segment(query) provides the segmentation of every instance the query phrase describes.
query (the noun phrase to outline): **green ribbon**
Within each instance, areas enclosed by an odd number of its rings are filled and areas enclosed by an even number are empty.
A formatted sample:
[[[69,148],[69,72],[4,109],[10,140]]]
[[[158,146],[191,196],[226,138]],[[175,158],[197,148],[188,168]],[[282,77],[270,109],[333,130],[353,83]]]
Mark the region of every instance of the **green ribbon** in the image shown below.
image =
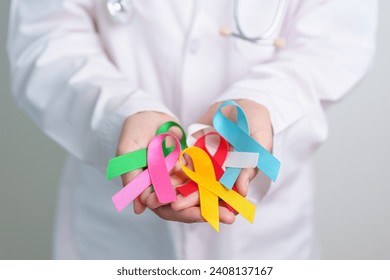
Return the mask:
[[[109,180],[113,178],[135,170],[140,169],[147,167],[147,147],[142,149],[138,150],[121,155],[111,159],[108,164],[106,175],[106,179]],[[186,147],[186,135],[184,129],[177,123],[172,121],[168,121],[161,125],[157,130],[156,135],[162,134],[168,132],[170,128],[174,127],[178,127],[182,132],[182,137],[180,141],[181,147],[184,150]],[[167,148],[164,140],[163,144],[163,148],[164,156],[166,156],[173,151],[174,147]]]

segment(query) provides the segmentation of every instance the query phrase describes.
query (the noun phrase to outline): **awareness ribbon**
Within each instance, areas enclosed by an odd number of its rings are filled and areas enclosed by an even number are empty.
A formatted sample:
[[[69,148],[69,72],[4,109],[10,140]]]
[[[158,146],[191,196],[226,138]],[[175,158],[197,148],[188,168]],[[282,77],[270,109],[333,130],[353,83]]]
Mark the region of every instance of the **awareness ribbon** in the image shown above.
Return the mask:
[[[148,149],[144,148],[118,156],[114,158],[110,159],[107,169],[106,174],[106,179],[109,180],[113,178],[138,169],[145,168],[147,165],[147,150]],[[182,132],[182,138],[180,142],[181,148],[184,149],[186,148],[186,135],[184,129],[177,123],[172,121],[168,121],[160,126],[156,133],[157,135],[168,132],[170,128],[174,127],[178,127]],[[164,156],[165,155],[172,151],[172,148],[165,148],[165,140],[163,143]]]
[[[229,145],[227,141],[221,136],[217,133],[213,131],[208,133],[197,139],[193,145],[204,150],[209,157],[213,165],[214,171],[215,171],[216,179],[220,181],[219,179],[224,175],[224,171],[222,166],[226,159],[228,154]],[[184,196],[187,196],[194,192],[198,191],[198,186],[193,180],[181,186],[176,188],[177,191]],[[208,148],[206,144],[206,138],[209,136],[215,136],[219,138],[219,144],[214,154],[212,155]],[[228,204],[224,203],[227,208],[231,211],[234,209]],[[237,191],[236,187],[234,185],[232,190]],[[188,139],[187,142],[188,145]]]
[[[214,132],[209,132],[197,139],[193,145],[204,150],[209,157],[212,162],[216,176],[216,179],[219,180],[223,176],[224,172],[222,166],[226,159],[228,152],[229,145],[227,141],[223,138],[218,133]],[[181,195],[187,196],[192,193],[198,190],[197,184],[191,180],[190,182],[182,186],[181,186],[176,189]],[[215,136],[219,138],[219,144],[214,154],[212,155],[206,143],[206,138],[210,136]]]
[[[111,198],[116,208],[120,212],[125,208],[148,187],[152,184],[156,193],[159,202],[164,203],[172,202],[176,200],[176,194],[170,180],[169,173],[173,168],[179,156],[181,149],[180,141],[173,135],[168,133],[160,134],[154,137],[150,142],[147,149],[147,161],[148,167]],[[175,140],[175,147],[164,159],[163,145],[164,139],[169,136]]]
[[[207,153],[199,147],[190,147],[181,152],[179,160],[182,169],[189,178],[198,184],[200,203],[201,213],[204,219],[219,233],[219,198],[220,198],[231,206],[246,219],[253,224],[255,213],[255,206],[235,191],[227,189],[216,180],[216,176],[212,161]],[[182,164],[182,158],[185,153],[191,158],[194,167],[193,171]]]
[[[218,179],[220,183],[231,190],[239,175],[242,168],[253,168],[257,166],[258,158],[258,153],[245,152],[231,151],[227,151],[227,154],[219,165],[222,166],[222,165],[226,167],[226,169]],[[194,134],[203,131],[206,135],[210,132],[215,132],[215,129],[210,126],[196,123],[189,126],[188,130],[187,145],[189,147],[194,145],[199,147],[206,151],[210,151],[209,146],[204,143],[202,146],[196,145],[197,141],[193,135]],[[225,141],[226,143],[226,151],[230,147],[224,138],[220,137],[221,141]],[[217,148],[221,148],[221,144],[220,146]]]
[[[240,106],[233,101],[228,100],[222,103],[216,112],[213,119],[213,124],[217,132],[223,136],[236,150],[244,152],[255,152],[259,153],[259,158],[256,166],[268,177],[273,181],[276,180],[280,167],[280,161],[278,160],[262,146],[250,136],[248,123],[244,112]],[[231,120],[224,116],[221,110],[227,106],[234,106],[237,111],[237,123],[232,122]]]

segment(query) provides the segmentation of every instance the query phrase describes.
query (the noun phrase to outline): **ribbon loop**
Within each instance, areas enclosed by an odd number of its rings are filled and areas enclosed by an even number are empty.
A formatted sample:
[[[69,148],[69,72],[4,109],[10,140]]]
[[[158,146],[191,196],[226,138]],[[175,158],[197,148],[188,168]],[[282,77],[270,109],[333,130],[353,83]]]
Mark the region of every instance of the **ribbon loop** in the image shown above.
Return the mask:
[[[229,145],[225,139],[221,137],[218,133],[214,132],[209,132],[196,140],[193,146],[200,148],[206,152],[210,159],[212,163],[216,178],[218,181],[224,174],[224,170],[221,168],[226,159],[228,153],[228,149]],[[187,196],[192,193],[198,190],[197,184],[191,181],[186,184],[177,188],[177,190],[181,195]],[[206,139],[210,136],[215,136],[219,138],[219,143],[212,156],[211,152],[206,144]]]
[[[250,136],[248,123],[244,112],[240,106],[234,101],[224,101],[216,112],[213,119],[213,124],[217,132],[223,136],[236,150],[243,152],[255,152],[259,154],[259,158],[256,166],[268,177],[273,181],[276,180],[280,167],[280,162],[268,151]],[[237,121],[236,124],[222,114],[222,109],[227,106],[234,106],[237,111]]]
[[[227,189],[217,181],[213,164],[208,154],[199,147],[190,147],[181,152],[179,160],[182,168],[188,177],[198,184],[201,210],[202,215],[209,224],[217,231],[219,231],[219,219],[218,198],[220,198],[231,206],[246,219],[253,224],[255,212],[255,206],[235,191]],[[193,162],[194,170],[192,170],[182,164],[181,160],[184,154],[188,154]]]
[[[186,142],[186,135],[185,131],[182,126],[181,126],[177,123],[173,121],[169,121],[164,123],[157,129],[156,135],[167,133],[169,132],[169,131],[172,127],[176,127],[180,129],[182,134],[182,136],[180,140],[180,145],[182,150],[183,150],[187,147]],[[165,139],[163,142],[163,148],[164,154],[165,156],[170,153],[173,149],[173,147],[169,148],[167,148],[165,144]]]

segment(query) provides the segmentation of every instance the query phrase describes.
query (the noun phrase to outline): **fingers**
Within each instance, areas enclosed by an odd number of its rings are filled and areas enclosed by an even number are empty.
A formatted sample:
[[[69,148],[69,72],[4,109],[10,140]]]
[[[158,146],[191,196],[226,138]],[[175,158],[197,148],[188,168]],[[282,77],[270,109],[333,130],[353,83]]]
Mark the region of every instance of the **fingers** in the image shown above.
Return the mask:
[[[180,162],[177,162],[174,168],[170,173],[170,177],[172,185],[175,186],[183,185],[185,183],[190,179],[188,177],[182,169],[179,163]]]
[[[258,170],[255,168],[244,168],[246,169],[242,169],[239,176],[238,177],[235,185],[236,185],[238,193],[245,197],[247,196],[248,192],[249,184],[254,178],[257,174]]]
[[[148,208],[152,209],[152,210],[167,204],[165,203],[160,203],[155,192],[151,192],[151,187],[150,189],[149,187],[150,191],[145,191],[141,196],[141,202],[145,204]],[[148,193],[148,192],[150,193],[145,195],[144,193]]]
[[[142,214],[145,210],[146,209],[146,205],[142,203],[139,197],[137,197],[133,202],[133,207],[134,213],[138,215],[138,214]]]
[[[235,220],[235,215],[234,213],[229,211],[226,207],[220,206],[219,205],[219,210],[220,222],[224,224],[233,224]]]
[[[174,202],[171,203],[171,207],[173,211],[180,211],[186,208],[188,208],[199,205],[199,192],[195,192],[189,195],[190,196],[185,197],[179,194]],[[152,193],[150,188],[149,188],[143,192],[140,197],[140,199],[141,203],[145,205],[152,210],[167,204],[163,204],[159,202],[157,196],[155,192]]]
[[[155,193],[151,193],[146,199],[143,203],[161,218],[166,220],[182,222],[186,223],[205,222],[204,218],[202,217],[199,205],[199,192],[195,192],[186,197],[179,194],[176,201],[171,203],[170,205],[163,205],[157,201],[157,197]],[[231,212],[224,206],[219,206],[219,214],[220,222],[226,224],[230,224],[234,223],[235,219],[235,214]]]
[[[176,201],[171,203],[171,208],[175,211],[180,211],[186,208],[192,207],[198,205],[199,205],[199,192],[195,192],[185,197],[179,194],[177,197]]]
[[[192,207],[184,209],[180,211],[173,211],[170,206],[171,205],[165,205],[152,210],[156,215],[165,220],[172,221],[174,221],[186,223],[194,223],[203,222],[205,221],[201,214],[200,209],[199,207]]]
[[[153,188],[149,187],[147,188],[143,191],[139,197],[140,201],[144,204],[146,205],[146,202],[149,197],[149,195],[150,197],[153,193],[155,197],[156,194],[152,191],[152,189]]]
[[[201,214],[200,207],[195,206],[184,209],[179,211],[174,211],[169,205],[165,205],[152,210],[156,215],[165,220],[181,222],[186,223],[194,223],[205,222],[205,220]],[[220,222],[226,224],[230,224],[234,223],[235,219],[235,215],[226,208],[219,205],[219,214]]]

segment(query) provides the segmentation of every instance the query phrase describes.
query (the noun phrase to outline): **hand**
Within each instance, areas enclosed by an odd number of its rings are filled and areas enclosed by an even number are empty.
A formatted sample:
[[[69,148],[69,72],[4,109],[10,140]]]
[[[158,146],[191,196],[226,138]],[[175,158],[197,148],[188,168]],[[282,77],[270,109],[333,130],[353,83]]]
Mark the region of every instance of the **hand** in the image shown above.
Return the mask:
[[[126,118],[123,124],[122,129],[117,148],[117,156],[147,147],[151,139],[155,136],[158,129],[162,124],[168,121],[177,121],[176,119],[166,114],[152,111],[146,111],[144,112],[137,113]],[[133,179],[143,171],[139,169],[122,175],[122,183],[124,187]],[[145,210],[146,206],[138,197],[133,203],[134,213],[139,214]],[[179,138],[182,137],[180,129],[173,127],[170,131]],[[169,139],[166,143],[169,145]],[[146,193],[151,190],[145,190]]]
[[[272,151],[273,137],[273,132],[268,109],[262,105],[252,101],[242,99],[244,100],[235,100],[245,112],[250,130],[250,136],[260,143],[263,147],[269,151]],[[248,192],[248,188],[250,181],[252,181],[258,172],[257,168],[246,168],[241,171],[236,183],[237,190],[244,198]],[[199,202],[199,195],[197,191],[196,193],[192,194],[190,199],[178,199],[176,202],[172,203],[172,208],[178,211],[191,207]],[[212,125],[213,116],[221,103],[216,103],[210,107],[206,113],[199,119],[198,123],[204,123],[202,124]],[[231,106],[229,106],[222,109],[222,113],[230,119],[235,121],[237,116],[236,109]]]
[[[201,214],[199,203],[199,196],[198,192],[193,193],[186,197],[185,197],[180,194],[177,195],[177,200],[168,205],[163,205],[159,203],[155,194],[150,192],[152,191],[149,188],[147,193],[146,190],[141,196],[140,200],[148,206],[154,213],[164,220],[181,222],[186,223],[205,222],[205,221]],[[221,223],[232,224],[235,220],[235,215],[231,212],[224,206],[219,206],[219,218]]]
[[[262,105],[250,100],[244,99],[234,100],[243,110],[247,118],[251,137],[263,146],[266,150],[271,151],[273,143],[273,133],[272,126],[268,109]],[[246,168],[241,171],[236,183],[236,187],[241,195],[246,196],[248,191],[249,184],[254,178],[258,172],[258,168]],[[215,113],[221,103],[216,103],[200,118],[199,123],[202,123],[212,125],[212,120]],[[237,117],[236,109],[231,106],[223,107],[222,111],[226,117],[235,121]]]
[[[155,135],[158,128],[164,123],[168,121],[172,121],[179,122],[174,118],[166,114],[155,112],[151,112],[147,111],[138,113],[127,117],[123,125],[117,148],[117,156],[140,149],[147,147],[150,141]],[[163,219],[188,223],[199,222],[204,222],[200,211],[199,202],[183,209],[178,210],[171,207],[171,205],[163,205],[158,202],[156,195],[149,186],[139,197],[133,201],[133,206],[135,214],[142,214],[148,206],[156,215]],[[188,179],[177,162],[175,167],[170,174],[171,181],[174,186],[184,184]],[[122,183],[124,187],[139,174],[143,171],[140,169],[122,175]],[[227,213],[227,208],[220,210],[222,222],[230,223],[234,221],[231,216],[231,212]],[[180,129],[173,127],[171,132],[180,139],[182,137]],[[185,205],[191,205],[191,197],[188,198],[178,195],[178,201],[185,201],[190,200]],[[171,145],[169,139],[167,139],[167,146]]]

